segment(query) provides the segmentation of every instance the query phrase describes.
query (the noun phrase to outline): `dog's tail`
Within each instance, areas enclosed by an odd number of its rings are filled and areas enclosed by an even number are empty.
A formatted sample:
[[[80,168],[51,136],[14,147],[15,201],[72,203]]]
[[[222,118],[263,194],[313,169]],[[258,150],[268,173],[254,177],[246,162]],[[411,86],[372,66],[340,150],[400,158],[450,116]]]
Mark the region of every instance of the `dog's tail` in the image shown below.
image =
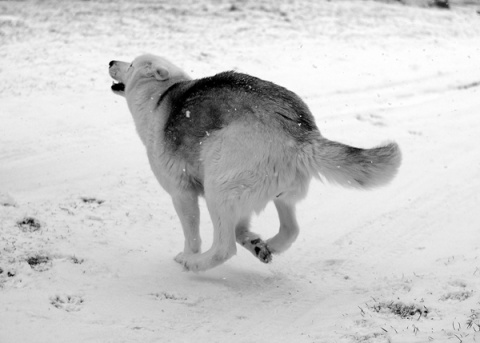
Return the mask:
[[[316,137],[308,154],[310,167],[313,167],[313,175],[321,175],[328,181],[347,187],[363,188],[365,189],[385,185],[394,178],[401,163],[401,152],[399,146],[394,142],[389,142],[384,145],[369,149],[356,148],[320,137]]]

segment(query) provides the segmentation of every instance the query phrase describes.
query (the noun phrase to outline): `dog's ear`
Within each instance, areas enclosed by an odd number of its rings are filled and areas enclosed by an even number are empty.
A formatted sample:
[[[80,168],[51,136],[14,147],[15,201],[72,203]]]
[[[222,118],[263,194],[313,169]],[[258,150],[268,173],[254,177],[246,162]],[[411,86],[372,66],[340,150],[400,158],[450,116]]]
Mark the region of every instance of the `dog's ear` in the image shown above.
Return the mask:
[[[163,81],[169,79],[169,72],[166,68],[160,67],[156,67],[154,71],[155,78],[158,80]]]

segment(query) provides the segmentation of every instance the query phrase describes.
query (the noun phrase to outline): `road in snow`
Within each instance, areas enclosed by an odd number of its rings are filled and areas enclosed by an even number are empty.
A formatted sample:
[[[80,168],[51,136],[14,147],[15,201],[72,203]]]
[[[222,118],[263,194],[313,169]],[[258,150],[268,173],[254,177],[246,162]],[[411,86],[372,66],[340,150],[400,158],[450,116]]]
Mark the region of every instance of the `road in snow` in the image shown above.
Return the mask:
[[[480,219],[480,148],[477,143],[480,124],[480,17],[470,7],[445,11],[363,1],[265,1],[139,1],[81,1],[61,2],[51,1],[0,2],[0,277],[0,342],[326,342],[480,342]],[[298,207],[301,235],[291,249],[265,266],[240,247],[236,256],[220,267],[198,274],[184,272],[172,259],[183,248],[183,236],[170,199],[154,179],[124,100],[111,93],[108,63],[111,59],[129,60],[146,51],[168,57],[197,78],[232,68],[265,78],[294,90],[307,101],[325,137],[361,147],[370,147],[389,139],[399,142],[405,159],[396,181],[384,188],[367,192],[347,190],[315,181],[308,196]],[[271,205],[253,223],[253,228],[267,238],[275,233],[279,222]],[[202,233],[205,248],[211,244],[211,224],[202,202]]]

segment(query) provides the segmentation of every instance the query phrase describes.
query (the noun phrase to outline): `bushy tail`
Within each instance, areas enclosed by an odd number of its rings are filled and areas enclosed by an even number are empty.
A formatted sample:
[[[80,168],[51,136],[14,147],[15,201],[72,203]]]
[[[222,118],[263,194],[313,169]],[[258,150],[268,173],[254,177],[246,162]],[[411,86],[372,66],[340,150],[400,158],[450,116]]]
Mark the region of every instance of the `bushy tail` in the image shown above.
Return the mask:
[[[397,144],[393,142],[388,143],[385,145],[369,149],[364,149],[352,147],[344,144],[328,140],[320,136],[313,144],[311,153],[313,154],[310,160],[317,175],[319,174],[329,181],[346,187],[367,188],[375,187],[385,185],[394,178],[401,163],[401,152]]]

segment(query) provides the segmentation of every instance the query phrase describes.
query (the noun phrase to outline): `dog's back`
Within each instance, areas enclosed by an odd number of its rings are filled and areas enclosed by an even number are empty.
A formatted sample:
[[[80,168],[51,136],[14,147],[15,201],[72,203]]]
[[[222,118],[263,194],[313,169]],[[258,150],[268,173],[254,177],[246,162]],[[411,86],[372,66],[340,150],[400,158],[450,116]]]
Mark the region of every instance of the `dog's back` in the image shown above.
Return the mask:
[[[361,149],[330,141],[322,137],[306,104],[294,93],[271,82],[247,75],[230,71],[197,80],[181,82],[173,86],[164,96],[169,96],[171,103],[171,109],[164,128],[164,138],[170,152],[174,155],[183,159],[193,166],[192,170],[199,170],[194,180],[197,184],[203,182],[203,174],[201,153],[203,144],[207,143],[218,132],[234,124],[243,125],[256,133],[254,136],[248,135],[257,145],[255,150],[265,150],[273,154],[278,150],[265,146],[274,143],[283,145],[283,149],[293,148],[291,157],[298,161],[298,171],[311,176],[319,175],[329,180],[348,187],[369,187],[386,183],[394,176],[401,160],[400,151],[395,143],[391,143],[384,148]],[[247,139],[246,135],[238,140],[243,150],[251,144],[241,139]]]
[[[284,88],[269,82],[247,75],[234,72],[225,72],[207,78],[179,83],[169,91],[172,102],[172,107],[164,131],[166,140],[174,152],[179,149],[192,150],[198,149],[198,144],[216,131],[221,129],[236,121],[247,122],[251,125],[272,127],[277,128],[280,134],[288,135],[300,142],[306,141],[312,131],[318,131],[311,113],[305,103],[294,93]]]

